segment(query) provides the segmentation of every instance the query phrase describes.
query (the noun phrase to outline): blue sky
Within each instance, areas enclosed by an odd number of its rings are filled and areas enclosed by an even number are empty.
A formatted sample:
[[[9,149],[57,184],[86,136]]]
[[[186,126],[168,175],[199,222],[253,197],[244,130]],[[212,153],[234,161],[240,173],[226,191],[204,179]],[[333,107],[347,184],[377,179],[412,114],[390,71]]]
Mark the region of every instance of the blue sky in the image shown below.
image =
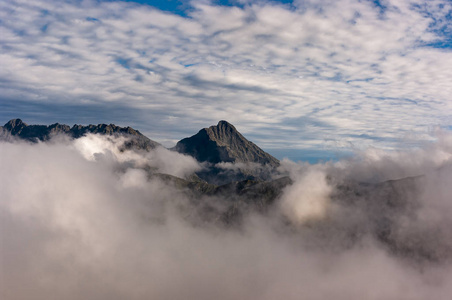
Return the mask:
[[[332,0],[268,1],[84,1],[0,0],[0,116],[4,123],[18,117],[29,123],[110,123],[137,128],[151,138],[171,147],[177,141],[221,120],[227,120],[252,141],[276,156],[312,160],[334,158],[371,147],[390,150],[415,146],[434,140],[438,129],[452,127],[452,3],[448,1],[387,0],[383,1]]]

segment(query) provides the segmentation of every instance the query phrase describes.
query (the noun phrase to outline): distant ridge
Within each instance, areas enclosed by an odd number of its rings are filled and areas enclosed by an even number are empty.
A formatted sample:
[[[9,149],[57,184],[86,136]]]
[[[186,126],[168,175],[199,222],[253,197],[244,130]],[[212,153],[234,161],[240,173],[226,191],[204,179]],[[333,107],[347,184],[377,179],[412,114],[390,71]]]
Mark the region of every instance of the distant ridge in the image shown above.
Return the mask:
[[[89,133],[98,134],[118,136],[121,135],[126,135],[133,138],[125,144],[126,148],[137,148],[147,150],[153,149],[160,145],[160,144],[146,137],[137,130],[130,127],[120,127],[113,124],[102,124],[85,126],[76,124],[71,127],[67,125],[56,123],[48,126],[44,125],[29,125],[25,123],[20,119],[12,119],[0,128],[0,135],[3,139],[11,137],[16,137],[34,142],[38,141],[46,141],[59,134],[65,134],[73,138],[79,138]]]
[[[279,161],[253,143],[247,140],[243,135],[238,132],[234,126],[226,121],[219,121],[218,125],[201,129],[197,134],[179,141],[173,149],[181,153],[193,156],[199,161],[212,163],[229,162],[257,163],[274,167],[279,166]]]
[[[180,153],[189,155],[201,162],[209,162],[215,164],[223,162],[240,163],[256,163],[273,168],[279,166],[279,161],[240,134],[234,126],[226,121],[219,121],[217,125],[201,129],[196,135],[180,140],[173,149]],[[3,140],[13,138],[19,138],[33,142],[42,141],[48,141],[53,137],[60,134],[64,134],[72,138],[79,138],[89,133],[115,136],[124,135],[132,137],[124,146],[128,148],[151,150],[161,145],[150,139],[131,127],[121,127],[113,124],[81,125],[76,124],[71,127],[67,125],[58,123],[50,125],[28,125],[20,119],[12,119],[3,126],[0,126],[0,136]]]

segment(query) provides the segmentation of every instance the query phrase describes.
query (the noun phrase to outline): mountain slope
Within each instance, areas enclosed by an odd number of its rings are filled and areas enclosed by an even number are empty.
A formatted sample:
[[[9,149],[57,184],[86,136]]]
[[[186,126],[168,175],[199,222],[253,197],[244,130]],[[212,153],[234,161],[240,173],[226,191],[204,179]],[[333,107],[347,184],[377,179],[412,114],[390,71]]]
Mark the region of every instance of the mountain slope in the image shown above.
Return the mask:
[[[6,123],[3,127],[0,127],[0,136],[6,139],[10,138],[11,136],[35,142],[39,140],[42,141],[46,141],[59,134],[65,134],[73,138],[79,138],[86,134],[91,133],[95,134],[112,135],[114,136],[125,135],[132,138],[124,144],[125,148],[132,148],[149,150],[155,148],[160,145],[160,144],[150,139],[143,135],[138,131],[130,127],[120,127],[113,124],[105,124],[82,126],[84,125],[74,125],[73,127],[63,124],[56,123],[48,126],[44,125],[29,125],[25,123],[20,119],[12,119]]]
[[[191,137],[183,139],[173,148],[180,153],[191,155],[199,161],[204,162],[206,161],[212,163],[228,162],[257,163],[275,167],[279,165],[279,161],[275,158],[261,149],[253,143],[249,141],[237,131],[235,127],[226,121],[220,121],[217,125],[202,129],[195,135]]]

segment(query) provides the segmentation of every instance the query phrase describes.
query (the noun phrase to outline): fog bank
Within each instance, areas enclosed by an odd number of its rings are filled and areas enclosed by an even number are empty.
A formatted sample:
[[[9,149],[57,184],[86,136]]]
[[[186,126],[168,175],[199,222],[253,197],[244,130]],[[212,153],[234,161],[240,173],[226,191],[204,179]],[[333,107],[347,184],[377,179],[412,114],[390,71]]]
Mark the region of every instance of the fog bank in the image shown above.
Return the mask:
[[[50,143],[0,142],[0,239],[0,299],[22,299],[315,299],[449,299],[452,292],[452,247],[451,218],[452,138],[444,132],[436,144],[417,151],[388,153],[373,149],[358,154],[351,160],[318,165],[298,164],[283,160],[280,173],[291,177],[293,184],[284,188],[282,194],[265,213],[251,210],[245,212],[240,226],[230,226],[204,218],[199,205],[207,203],[222,213],[231,200],[206,195],[194,200],[189,198],[184,190],[150,174],[154,171],[184,178],[204,167],[191,158],[162,148],[149,152],[117,151],[121,139],[90,136],[77,140],[57,139]]]

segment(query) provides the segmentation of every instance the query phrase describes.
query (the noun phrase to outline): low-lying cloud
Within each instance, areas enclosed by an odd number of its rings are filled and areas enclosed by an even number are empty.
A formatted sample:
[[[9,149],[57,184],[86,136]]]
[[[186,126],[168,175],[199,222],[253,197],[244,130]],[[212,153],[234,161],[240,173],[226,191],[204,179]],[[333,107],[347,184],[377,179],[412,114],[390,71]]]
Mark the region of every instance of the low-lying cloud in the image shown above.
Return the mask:
[[[110,160],[135,167],[147,167],[158,171],[158,172],[184,178],[203,168],[203,166],[192,157],[174,152],[162,147],[158,147],[152,151],[148,152],[143,151],[139,152],[131,151],[124,151],[124,144],[126,141],[126,137],[112,137],[94,134],[89,134],[73,141],[73,147],[86,159],[92,161],[109,158]]]
[[[182,178],[203,167],[190,158],[164,149],[143,153],[130,151],[118,152],[115,147],[123,140],[94,136],[89,136],[73,141],[63,139],[49,143],[30,144],[21,142],[1,143],[0,236],[0,295],[3,299],[293,299],[448,299],[452,291],[452,269],[450,263],[452,252],[450,181],[452,174],[450,136],[444,134],[440,141],[423,152],[384,154],[370,161],[364,153],[360,159],[317,165],[282,162],[281,175],[289,174],[294,184],[285,187],[281,196],[264,213],[248,209],[238,227],[205,219],[199,209],[200,202],[218,206],[218,214],[229,204],[227,196],[205,196],[191,200],[183,190],[157,177],[149,176],[153,172],[169,173]],[[400,181],[384,181],[390,179],[398,179],[401,174],[408,177]],[[441,152],[444,159],[432,159]],[[432,157],[419,163],[419,157]],[[384,180],[365,181],[377,178]]]

